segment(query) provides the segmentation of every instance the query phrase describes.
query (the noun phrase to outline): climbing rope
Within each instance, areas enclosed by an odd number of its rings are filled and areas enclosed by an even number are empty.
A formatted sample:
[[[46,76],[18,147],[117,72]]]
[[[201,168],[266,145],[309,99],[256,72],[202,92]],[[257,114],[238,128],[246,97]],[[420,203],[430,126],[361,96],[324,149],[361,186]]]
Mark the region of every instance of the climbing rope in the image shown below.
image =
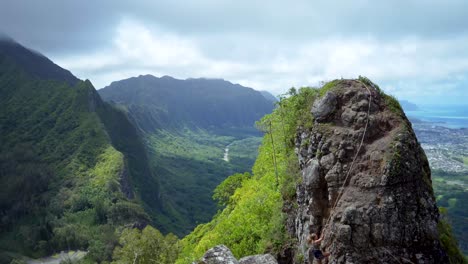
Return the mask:
[[[357,81],[360,83],[366,88],[369,94],[369,101],[368,106],[367,117],[365,126],[362,138],[359,146],[348,170],[344,181],[342,187],[341,185],[340,191],[332,208],[331,208],[329,216],[325,225],[324,228],[323,232],[325,232],[331,218],[333,210],[334,210],[338,203],[344,191],[344,188],[346,184],[352,170],[355,162],[363,145],[369,122],[370,111],[371,107],[372,99],[372,94],[370,90],[367,86],[367,85],[360,81]]]
[[[327,225],[328,226],[333,212],[342,196],[347,182],[354,165],[356,160],[363,145],[366,133],[368,128],[372,98],[372,93],[371,91],[366,84],[361,81],[357,81],[362,84],[366,89],[368,91],[369,97],[369,101],[368,106],[366,123],[365,125],[363,134],[358,148],[348,170],[344,181],[342,187],[341,185],[340,191],[332,208],[331,208],[329,216],[323,230],[324,233],[327,229]],[[386,252],[388,254],[394,258],[398,263],[403,263],[387,249],[383,248]],[[412,261],[405,258],[402,258],[404,262],[414,264]],[[310,220],[311,222],[311,217]]]
[[[387,249],[385,248],[383,248],[387,253],[388,254],[394,258],[398,263],[403,263],[403,262],[412,264],[416,264],[415,263],[408,259],[401,257],[400,258],[404,261],[402,262]]]

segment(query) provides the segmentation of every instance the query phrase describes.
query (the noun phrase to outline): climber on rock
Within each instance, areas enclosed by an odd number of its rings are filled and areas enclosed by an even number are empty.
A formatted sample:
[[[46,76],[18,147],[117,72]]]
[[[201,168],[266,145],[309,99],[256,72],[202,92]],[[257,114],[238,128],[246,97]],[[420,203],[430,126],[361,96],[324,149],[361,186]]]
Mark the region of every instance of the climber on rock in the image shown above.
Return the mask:
[[[320,238],[318,238],[317,234],[314,233],[310,234],[307,240],[308,243],[311,247],[309,251],[309,263],[312,264],[313,262],[313,258],[317,259],[318,264],[322,264],[322,259],[328,260],[329,255],[331,254],[328,252],[323,253],[321,249],[320,248],[321,241],[322,241],[324,236],[324,232],[322,232],[322,234]]]

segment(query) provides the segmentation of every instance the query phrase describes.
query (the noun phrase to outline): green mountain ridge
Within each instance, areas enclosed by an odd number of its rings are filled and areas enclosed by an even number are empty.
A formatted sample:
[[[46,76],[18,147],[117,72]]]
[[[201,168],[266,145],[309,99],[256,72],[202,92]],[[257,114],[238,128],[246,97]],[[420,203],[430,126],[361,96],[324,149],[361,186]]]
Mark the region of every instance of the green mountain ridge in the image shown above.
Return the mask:
[[[186,97],[168,92],[167,102],[157,106],[154,102],[127,105],[115,102],[105,103],[88,80],[82,81],[37,52],[30,50],[11,40],[0,41],[0,100],[2,107],[0,114],[0,180],[4,183],[0,197],[0,263],[8,262],[16,253],[33,257],[42,256],[66,249],[90,250],[87,259],[98,261],[110,260],[123,227],[142,227],[151,222],[164,233],[175,232],[181,235],[188,233],[196,224],[208,221],[216,213],[217,207],[211,198],[213,189],[230,174],[250,170],[254,160],[261,133],[252,126],[255,121],[274,107],[257,92],[222,80],[190,79],[186,81],[197,91]],[[185,100],[187,115],[168,106],[177,98]],[[227,145],[232,145],[228,162],[222,160]],[[235,100],[247,101],[253,94],[253,100],[236,108]],[[217,102],[206,110],[203,106],[212,102]],[[216,90],[220,84],[230,86]],[[189,99],[203,103],[193,105]],[[209,80],[210,86],[199,85]],[[166,82],[174,79],[164,76]],[[203,113],[214,113],[207,117]]]
[[[39,256],[66,249],[90,249],[90,254],[102,259],[110,259],[112,248],[116,241],[114,230],[125,225],[144,226],[150,219],[138,202],[140,192],[133,192],[134,186],[153,186],[144,181],[148,170],[143,163],[145,155],[144,147],[124,113],[103,102],[89,81],[81,81],[43,56],[9,40],[0,42],[0,103],[2,107],[0,113],[0,180],[2,184],[0,201],[0,263],[8,261],[8,251],[34,256]],[[156,184],[154,194],[160,188]]]
[[[4,56],[8,56],[8,58],[26,73],[35,78],[42,79],[51,79],[60,81],[64,81],[73,86],[79,82],[80,80],[74,76],[71,72],[60,67],[38,52],[24,47],[10,38],[0,36],[0,48],[1,52]]]

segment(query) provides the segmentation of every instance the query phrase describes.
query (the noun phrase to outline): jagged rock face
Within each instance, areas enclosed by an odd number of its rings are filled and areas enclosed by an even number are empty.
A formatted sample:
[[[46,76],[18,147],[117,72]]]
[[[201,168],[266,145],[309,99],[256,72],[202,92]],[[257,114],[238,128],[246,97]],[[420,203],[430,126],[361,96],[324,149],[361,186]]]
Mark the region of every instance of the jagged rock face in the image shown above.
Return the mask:
[[[336,106],[337,102],[336,95],[333,93],[326,93],[324,97],[320,100],[317,101],[312,107],[311,111],[317,121],[326,120],[330,115],[334,113]]]
[[[270,254],[265,254],[261,255],[257,255],[244,257],[239,260],[239,263],[242,264],[278,264],[278,263],[274,257]]]
[[[204,255],[200,263],[201,264],[237,264],[239,263],[232,253],[229,248],[228,248],[224,245],[219,245],[215,247],[208,250]]]
[[[251,256],[247,256],[242,258],[238,261],[233,255],[229,248],[224,245],[218,245],[208,250],[205,254],[202,259],[198,264],[278,264],[275,258],[270,254],[257,255]]]
[[[325,238],[322,244],[327,252],[331,252],[330,263],[406,263],[448,263],[447,256],[441,248],[438,236],[437,225],[439,216],[432,190],[428,161],[414,134],[410,123],[402,112],[391,110],[385,98],[375,88],[368,86],[372,98],[362,82],[350,80],[342,80],[337,83],[335,87],[314,103],[311,112],[316,117],[314,127],[309,129],[299,128],[296,140],[296,151],[302,172],[302,181],[297,187],[297,208],[289,214],[288,229],[299,241],[297,253],[307,257],[306,237],[313,232],[318,233],[325,232]],[[364,141],[354,163],[353,160],[364,134]],[[337,198],[344,183],[344,188],[340,199]],[[329,226],[325,226],[329,218]],[[345,182],[349,170],[349,177]]]

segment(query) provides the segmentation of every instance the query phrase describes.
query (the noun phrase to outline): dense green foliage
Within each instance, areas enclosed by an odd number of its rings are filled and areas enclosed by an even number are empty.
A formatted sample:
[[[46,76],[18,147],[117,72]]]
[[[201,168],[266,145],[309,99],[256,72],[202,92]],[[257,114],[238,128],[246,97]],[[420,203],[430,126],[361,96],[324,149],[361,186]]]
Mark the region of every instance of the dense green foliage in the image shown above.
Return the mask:
[[[461,249],[465,255],[468,255],[468,239],[466,235],[468,232],[468,209],[466,205],[468,202],[468,175],[461,173],[452,173],[441,171],[433,171],[433,184],[438,206],[445,208],[446,215],[445,216],[445,220],[451,224],[453,233],[457,239]]]
[[[178,238],[172,234],[164,236],[157,230],[148,225],[143,230],[135,229],[124,229],[119,240],[119,244],[115,249],[113,255],[113,264],[125,264],[130,263],[141,264],[152,263],[171,264],[175,262],[180,248]]]
[[[111,139],[102,120],[115,111],[102,102],[89,81],[80,81],[42,56],[17,45],[14,52],[0,51],[0,118],[0,180],[2,184],[0,196],[0,259],[4,263],[12,254],[3,252],[15,252],[35,257],[66,249],[78,249],[89,250],[89,258],[96,260],[110,260],[113,248],[117,241],[115,229],[122,225],[145,223],[149,217],[138,204],[128,200],[121,191],[121,175],[127,166],[132,167],[132,163],[125,152],[119,152],[111,143]],[[38,63],[44,69],[34,70],[34,63]],[[51,74],[43,70],[51,69]]]
[[[229,204],[229,200],[236,190],[237,189],[241,187],[243,182],[251,177],[250,173],[246,173],[242,174],[241,173],[237,173],[237,174],[232,175],[225,179],[221,184],[217,186],[215,190],[214,189],[213,199],[217,201],[219,206],[221,207],[225,207]]]
[[[297,178],[297,164],[295,155],[293,151],[294,136],[298,125],[305,125],[310,123],[306,113],[319,91],[311,88],[302,88],[298,91],[292,89],[288,97],[283,97],[279,105],[272,114],[266,116],[257,124],[265,133],[253,171],[253,176],[235,175],[228,178],[215,190],[215,195],[226,207],[216,215],[212,221],[206,224],[199,225],[193,232],[182,240],[183,248],[177,263],[187,263],[201,257],[207,249],[219,244],[224,244],[230,248],[236,257],[264,252],[268,250],[276,250],[290,239],[284,233],[284,215],[280,212],[283,205],[283,198],[289,197],[291,185],[295,185]],[[233,193],[232,186],[240,186]],[[227,195],[232,194],[227,200]]]
[[[450,263],[468,263],[468,259],[463,255],[458,247],[457,241],[453,235],[451,225],[447,221],[446,217],[447,211],[444,207],[440,208],[441,218],[438,224],[438,229],[440,240],[444,249],[447,253],[449,257]]]
[[[104,125],[111,140],[112,145],[119,151],[125,154],[125,167],[120,173],[121,178],[122,190],[128,198],[134,198],[134,196],[145,204],[145,209],[156,208],[160,208],[161,204],[160,193],[160,182],[150,165],[150,161],[147,154],[147,150],[140,134],[124,112],[119,110],[114,106],[102,102],[96,110],[101,120]]]
[[[186,129],[178,132],[171,132],[167,130],[160,130],[154,133],[148,133],[146,137],[153,169],[160,178],[162,207],[149,210],[153,216],[155,226],[164,233],[172,232],[180,236],[185,235],[195,228],[197,224],[209,221],[217,211],[216,203],[211,198],[215,187],[230,174],[250,170],[256,156],[256,146],[249,146],[253,150],[248,153],[243,149],[234,149],[229,151],[229,155],[234,158],[227,162],[223,160],[225,146],[230,144],[235,145],[238,141],[242,145],[250,140],[239,140],[235,137],[218,135],[201,129],[195,130]],[[249,141],[255,141],[254,137]]]
[[[237,168],[235,170],[239,172],[245,172],[249,171],[250,172],[254,164],[256,158],[258,154],[258,149],[261,144],[262,137],[249,137],[239,140],[232,142],[229,146],[229,162],[233,168]]]

